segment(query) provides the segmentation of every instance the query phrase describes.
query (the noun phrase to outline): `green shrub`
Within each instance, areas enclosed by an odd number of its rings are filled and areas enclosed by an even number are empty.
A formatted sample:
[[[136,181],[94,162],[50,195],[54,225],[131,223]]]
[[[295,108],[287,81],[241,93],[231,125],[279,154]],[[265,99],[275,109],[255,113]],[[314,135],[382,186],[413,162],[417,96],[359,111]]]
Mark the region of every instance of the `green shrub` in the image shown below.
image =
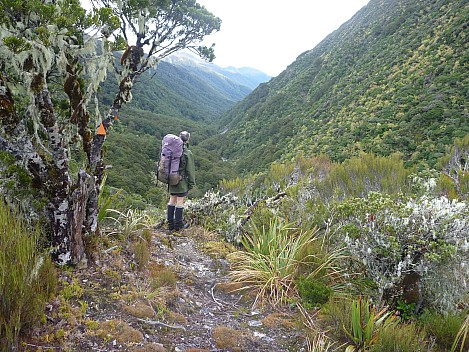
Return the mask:
[[[380,333],[376,342],[369,348],[368,352],[422,352],[432,350],[429,346],[427,337],[424,331],[419,329],[415,323],[407,323],[403,324],[395,325],[381,329]]]
[[[296,280],[296,285],[302,301],[304,307],[309,309],[314,307],[319,306],[327,302],[334,291],[323,282],[310,278],[305,277],[301,277]]]
[[[400,317],[404,320],[408,320],[414,317],[416,304],[414,303],[408,303],[403,300],[404,299],[398,299],[396,308],[399,312]]]
[[[445,350],[449,351],[458,332],[465,318],[465,315],[459,314],[442,314],[435,311],[425,310],[420,316],[418,320],[420,323],[430,335],[434,337],[439,347]]]
[[[18,338],[21,333],[40,321],[43,314],[46,301],[51,298],[56,288],[57,282],[55,269],[49,257],[42,255],[37,249],[39,234],[37,229],[30,231],[19,215],[12,212],[0,201],[0,329],[0,345],[3,351],[9,351],[14,350],[18,343]]]

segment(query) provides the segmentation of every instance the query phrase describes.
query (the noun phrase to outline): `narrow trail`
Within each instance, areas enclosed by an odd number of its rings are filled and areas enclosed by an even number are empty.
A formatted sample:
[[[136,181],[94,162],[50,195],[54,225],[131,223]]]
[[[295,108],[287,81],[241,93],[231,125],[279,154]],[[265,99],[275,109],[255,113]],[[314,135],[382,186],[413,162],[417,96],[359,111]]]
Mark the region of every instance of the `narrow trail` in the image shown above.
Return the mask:
[[[211,351],[301,351],[304,340],[301,333],[295,329],[295,324],[288,315],[260,309],[252,309],[252,298],[246,297],[238,291],[233,292],[233,286],[226,283],[227,279],[228,262],[222,258],[217,258],[204,252],[194,237],[173,237],[172,247],[169,251],[165,248],[157,244],[161,251],[156,254],[157,260],[167,265],[177,268],[179,279],[177,285],[181,295],[177,300],[175,306],[176,310],[188,320],[183,325],[186,330],[176,329],[158,334],[165,345],[170,346],[176,351],[185,351],[189,348],[201,348]],[[225,349],[219,347],[225,345]]]
[[[22,351],[91,351],[170,352],[256,352],[298,352],[306,350],[305,333],[297,312],[286,309],[281,312],[264,307],[253,309],[253,297],[247,293],[237,290],[235,284],[227,282],[229,263],[226,259],[226,254],[234,250],[225,242],[200,228],[194,227],[175,235],[156,229],[152,234],[150,242],[145,242],[149,251],[143,267],[139,267],[138,251],[134,241],[123,244],[116,241],[103,244],[96,262],[80,269],[64,270],[60,273],[60,293],[46,308],[46,322],[31,332],[22,345]]]

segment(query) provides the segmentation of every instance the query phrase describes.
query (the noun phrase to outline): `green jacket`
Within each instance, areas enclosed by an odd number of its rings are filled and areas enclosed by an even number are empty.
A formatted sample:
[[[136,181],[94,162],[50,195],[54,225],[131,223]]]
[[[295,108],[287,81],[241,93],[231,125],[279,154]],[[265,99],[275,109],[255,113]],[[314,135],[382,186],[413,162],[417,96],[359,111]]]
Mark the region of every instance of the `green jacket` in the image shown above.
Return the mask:
[[[183,151],[183,155],[181,159],[179,168],[179,172],[183,177],[178,184],[173,186],[169,186],[169,193],[184,193],[190,191],[195,185],[195,167],[194,158],[191,151],[185,143]]]

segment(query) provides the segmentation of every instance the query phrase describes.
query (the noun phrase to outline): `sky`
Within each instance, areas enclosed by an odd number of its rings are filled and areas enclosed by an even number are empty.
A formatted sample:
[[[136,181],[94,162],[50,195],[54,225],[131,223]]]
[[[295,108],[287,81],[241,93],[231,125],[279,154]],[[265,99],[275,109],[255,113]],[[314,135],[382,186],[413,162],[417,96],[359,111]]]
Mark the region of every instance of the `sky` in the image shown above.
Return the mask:
[[[303,52],[312,49],[328,35],[349,19],[359,10],[369,2],[369,0],[197,0],[199,4],[204,5],[209,11],[222,20],[220,31],[206,38],[205,44],[215,43],[215,52],[216,58],[213,62],[217,65],[223,67],[233,66],[237,68],[248,67],[257,69],[271,76],[277,76]]]

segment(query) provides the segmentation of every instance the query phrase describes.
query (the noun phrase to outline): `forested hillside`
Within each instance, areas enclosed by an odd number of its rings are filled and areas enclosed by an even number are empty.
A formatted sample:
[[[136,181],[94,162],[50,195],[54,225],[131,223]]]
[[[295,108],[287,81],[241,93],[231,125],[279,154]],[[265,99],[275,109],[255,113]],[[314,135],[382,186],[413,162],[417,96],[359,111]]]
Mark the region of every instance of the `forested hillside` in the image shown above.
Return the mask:
[[[211,70],[202,70],[191,65],[189,61],[182,65],[175,65],[161,60],[156,69],[145,75],[136,83],[131,106],[140,109],[150,111],[154,113],[186,118],[191,120],[208,122],[218,118],[227,110],[250,93],[252,89],[238,80],[228,78],[219,73],[220,70],[230,76],[230,71],[224,71],[220,68]],[[101,100],[106,107],[113,98],[111,87],[117,83],[111,77],[103,85]]]
[[[432,167],[456,137],[462,137],[469,132],[468,90],[469,82],[469,53],[467,49],[469,13],[468,2],[459,0],[371,0],[369,4],[312,50],[304,53],[279,76],[260,86],[221,119],[219,130],[224,132],[229,125],[229,131],[210,144],[217,144],[222,156],[236,162],[238,170],[251,171],[262,169],[273,161],[290,158],[302,152],[306,155],[326,154],[334,160],[341,161],[362,151],[386,155],[401,151],[407,164],[427,164]]]
[[[182,55],[183,60],[172,60],[173,63],[161,61],[156,70],[144,76],[135,84],[132,103],[121,110],[118,122],[113,125],[113,132],[109,134],[106,142],[105,159],[107,164],[111,166],[108,171],[108,185],[142,196],[141,206],[145,202],[158,203],[163,197],[162,192],[157,190],[152,173],[156,166],[160,150],[162,137],[168,133],[176,134],[183,130],[189,130],[192,134],[192,147],[196,156],[197,178],[197,187],[192,194],[201,196],[204,191],[213,187],[222,179],[232,177],[231,168],[223,162],[217,153],[208,149],[198,147],[199,142],[217,134],[213,122],[237,102],[241,100],[253,90],[247,86],[253,86],[268,79],[266,75],[254,70],[240,70],[235,74],[232,69],[223,69],[215,65],[198,61],[192,56]],[[117,83],[112,79],[108,79],[103,86],[101,94],[101,106],[108,107],[113,99],[111,87]]]

